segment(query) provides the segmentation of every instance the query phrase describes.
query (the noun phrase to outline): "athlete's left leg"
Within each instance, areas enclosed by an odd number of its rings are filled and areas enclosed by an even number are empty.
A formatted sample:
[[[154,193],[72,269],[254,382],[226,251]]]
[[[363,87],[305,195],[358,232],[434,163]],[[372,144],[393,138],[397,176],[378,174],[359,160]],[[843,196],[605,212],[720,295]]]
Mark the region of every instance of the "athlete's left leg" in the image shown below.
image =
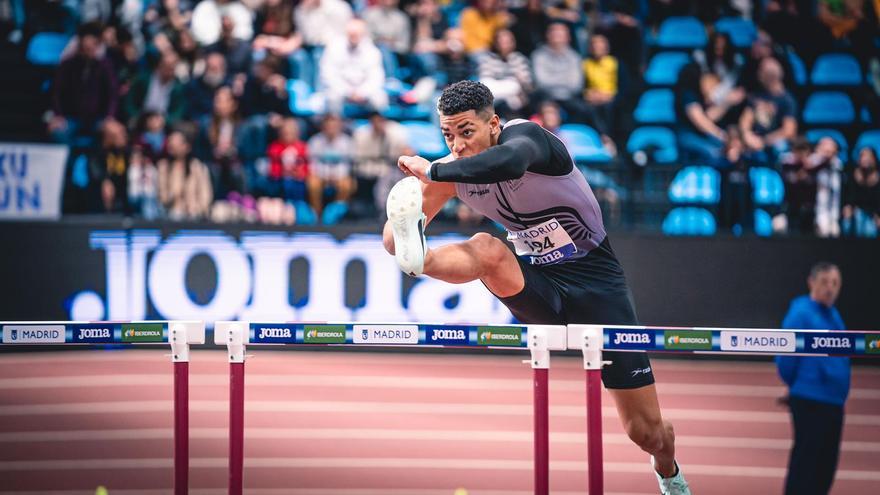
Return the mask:
[[[620,419],[629,438],[644,451],[655,457],[655,470],[666,479],[676,474],[676,468],[674,463],[675,449],[675,437],[672,424],[662,418],[655,385],[653,384],[633,389],[608,389],[614,400]]]

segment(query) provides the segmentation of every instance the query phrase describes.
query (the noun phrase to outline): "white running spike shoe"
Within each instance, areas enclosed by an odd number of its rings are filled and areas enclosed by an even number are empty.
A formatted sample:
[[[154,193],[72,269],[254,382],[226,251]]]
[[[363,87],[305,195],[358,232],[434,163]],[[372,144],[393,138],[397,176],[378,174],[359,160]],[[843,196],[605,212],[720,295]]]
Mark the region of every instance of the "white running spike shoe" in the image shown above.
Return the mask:
[[[668,479],[663,477],[656,471],[654,458],[652,455],[651,460],[651,464],[658,481],[661,495],[691,495],[691,492],[679,466],[675,460],[676,474]]]
[[[426,217],[422,210],[422,198],[421,182],[415,177],[408,177],[401,180],[394,185],[389,194],[386,205],[386,213],[392,228],[395,250],[396,261],[403,272],[414,277],[422,275],[427,248],[424,231]]]

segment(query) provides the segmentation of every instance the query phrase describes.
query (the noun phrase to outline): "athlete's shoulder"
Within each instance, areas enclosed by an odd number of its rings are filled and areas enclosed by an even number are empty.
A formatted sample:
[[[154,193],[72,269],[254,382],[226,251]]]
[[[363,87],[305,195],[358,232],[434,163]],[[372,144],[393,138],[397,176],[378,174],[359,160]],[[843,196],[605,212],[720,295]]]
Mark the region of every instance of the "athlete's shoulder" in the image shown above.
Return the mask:
[[[543,127],[536,123],[525,119],[513,119],[504,124],[500,137],[501,142],[505,141],[514,137],[529,137],[535,139],[544,139],[547,132]]]

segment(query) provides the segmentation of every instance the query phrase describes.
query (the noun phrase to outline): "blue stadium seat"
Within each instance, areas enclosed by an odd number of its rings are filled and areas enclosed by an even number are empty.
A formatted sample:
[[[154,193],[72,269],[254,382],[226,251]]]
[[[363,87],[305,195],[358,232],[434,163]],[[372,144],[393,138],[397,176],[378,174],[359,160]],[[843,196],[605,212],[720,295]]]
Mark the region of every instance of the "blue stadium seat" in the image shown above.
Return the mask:
[[[803,86],[807,84],[807,73],[805,65],[803,61],[794,50],[789,48],[786,52],[789,64],[793,73],[792,76],[795,82],[799,86]]]
[[[814,63],[811,75],[811,84],[818,85],[858,86],[863,83],[863,78],[861,68],[858,61],[852,55],[840,53],[827,53],[819,56]]]
[[[716,169],[706,166],[689,166],[678,171],[669,187],[668,195],[671,202],[678,204],[718,204],[720,196],[720,174]]]
[[[806,137],[811,144],[816,144],[822,137],[830,137],[836,141],[840,150],[839,156],[842,162],[846,163],[848,155],[848,143],[846,139],[840,131],[835,129],[828,129],[820,128],[818,129],[811,129],[806,132]]]
[[[304,80],[296,79],[288,79],[289,107],[292,113],[297,116],[308,117],[320,113],[321,109],[318,104],[317,98],[313,98],[313,92],[310,84]]]
[[[675,122],[674,101],[674,96],[672,91],[668,89],[651,89],[644,92],[641,96],[634,112],[634,117],[636,122],[646,124],[671,124]]]
[[[745,48],[751,46],[757,35],[757,31],[755,25],[749,20],[739,17],[726,17],[718,20],[715,24],[715,30],[719,32],[726,33],[730,38],[733,45],[738,48]]]
[[[806,102],[803,113],[803,119],[806,124],[811,125],[845,125],[853,123],[855,119],[855,109],[850,98],[846,93],[834,91],[818,91],[810,95]]]
[[[757,236],[764,237],[769,237],[773,231],[771,215],[766,211],[762,209],[755,209],[754,214],[754,229]]]
[[[635,129],[628,139],[627,146],[627,151],[631,154],[637,151],[653,148],[653,153],[650,159],[659,164],[671,164],[677,162],[678,158],[678,152],[674,133],[670,129],[662,127],[647,126]]]
[[[610,161],[612,157],[605,148],[597,131],[589,126],[581,124],[563,124],[558,131],[559,138],[565,143],[573,158],[576,163],[594,162],[605,162]]]
[[[409,144],[415,151],[418,155],[430,160],[435,160],[443,157],[447,155],[449,151],[438,128],[432,123],[421,121],[403,121],[401,123],[407,131]]]
[[[753,167],[749,172],[752,189],[753,202],[757,205],[778,205],[782,204],[784,196],[784,185],[781,177],[777,171],[768,167]]]
[[[865,147],[872,147],[877,155],[880,156],[880,130],[875,129],[873,130],[868,130],[862,133],[857,140],[856,144],[853,149],[854,151],[853,158],[858,160],[858,153]]]
[[[27,61],[34,65],[47,66],[53,66],[59,64],[62,51],[66,47],[70,40],[71,36],[63,33],[45,32],[34,34],[28,45],[26,55]]]
[[[644,77],[646,82],[650,85],[661,85],[668,86],[673,85],[677,82],[679,73],[682,67],[688,63],[691,59],[689,54],[682,52],[660,52],[653,56],[650,61]]]
[[[715,234],[716,230],[716,222],[714,217],[711,212],[703,208],[693,207],[679,207],[672,210],[668,213],[662,224],[662,230],[664,234],[674,236],[710,236]]]
[[[704,26],[696,17],[668,17],[660,26],[656,41],[657,45],[664,48],[690,49],[701,48],[705,46],[707,42],[707,38]]]

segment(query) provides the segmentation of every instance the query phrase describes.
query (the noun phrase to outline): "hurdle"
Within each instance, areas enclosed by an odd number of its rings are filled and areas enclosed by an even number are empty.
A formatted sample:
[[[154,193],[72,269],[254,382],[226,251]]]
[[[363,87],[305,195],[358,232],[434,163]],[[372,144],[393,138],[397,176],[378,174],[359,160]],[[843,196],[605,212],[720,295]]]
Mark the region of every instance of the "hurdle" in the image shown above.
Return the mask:
[[[215,323],[214,331],[215,343],[227,347],[230,366],[229,459],[229,477],[228,494],[241,495],[243,490],[244,398],[244,367],[247,345],[341,346],[400,347],[457,347],[491,349],[520,349],[529,351],[531,359],[527,361],[533,369],[534,413],[534,494],[549,495],[549,411],[548,372],[550,365],[550,351],[566,350],[566,327],[559,325],[481,325],[406,323],[288,323],[220,321]]]
[[[603,361],[603,350],[634,352],[782,356],[837,356],[871,358],[880,358],[880,331],[847,331],[731,328],[576,325],[568,325],[567,338],[568,349],[580,349],[583,353],[587,395],[588,493],[592,495],[604,494],[601,411],[601,368],[611,361]]]
[[[189,369],[190,345],[205,343],[205,323],[200,321],[141,321],[119,322],[51,321],[20,321],[16,322],[0,322],[2,329],[2,345],[140,345],[161,344],[170,345],[174,380],[173,404],[174,428],[174,495],[184,495],[188,494],[189,452]]]

